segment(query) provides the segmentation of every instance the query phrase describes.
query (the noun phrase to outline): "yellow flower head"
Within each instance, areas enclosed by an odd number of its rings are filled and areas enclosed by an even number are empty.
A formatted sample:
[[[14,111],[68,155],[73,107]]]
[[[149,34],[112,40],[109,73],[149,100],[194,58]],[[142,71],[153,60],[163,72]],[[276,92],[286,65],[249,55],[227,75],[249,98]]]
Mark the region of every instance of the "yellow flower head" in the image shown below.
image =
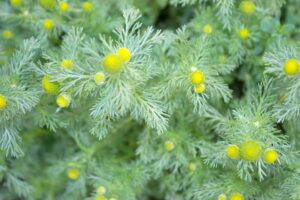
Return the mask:
[[[22,1],[23,0],[10,0],[10,3],[12,7],[17,7],[21,5]]]
[[[194,163],[189,163],[188,167],[189,171],[193,172],[197,170],[197,165]]]
[[[234,193],[230,196],[229,200],[243,200],[244,199],[242,194],[238,193]]]
[[[240,29],[239,33],[239,37],[242,39],[247,39],[249,36],[249,30],[245,28],[241,28],[243,29]]]
[[[269,164],[273,164],[277,159],[277,154],[276,150],[270,148],[265,150],[263,159],[265,163]]]
[[[6,30],[2,32],[2,37],[7,40],[11,39],[13,35],[11,31],[7,30]]]
[[[0,95],[0,110],[4,108],[5,108],[6,104],[6,100],[4,96]]]
[[[49,76],[45,75],[42,80],[42,87],[45,92],[52,95],[55,95],[59,92],[60,86],[58,82],[50,82],[50,80]]]
[[[292,76],[298,73],[299,69],[299,63],[297,59],[289,59],[284,62],[283,70],[286,75],[288,75]]]
[[[43,26],[45,30],[51,30],[53,27],[53,21],[50,19],[45,19],[43,22]]]
[[[218,196],[218,200],[227,200],[227,198],[225,194],[221,194]]]
[[[101,195],[105,194],[106,190],[106,188],[102,186],[99,186],[97,189],[97,194]]]
[[[102,63],[103,61],[104,70],[109,73],[117,73],[121,71],[123,63],[122,59],[117,55],[111,54],[109,55],[108,55],[104,57]]]
[[[201,84],[195,86],[194,91],[194,92],[198,94],[203,92],[205,89],[205,85],[201,83]]]
[[[69,179],[74,180],[78,179],[79,175],[79,173],[77,169],[70,169],[67,171],[67,175]]]
[[[62,12],[66,12],[68,10],[69,6],[67,2],[60,2],[59,5],[59,10]]]
[[[83,2],[82,6],[82,10],[85,12],[90,12],[92,10],[93,6],[91,2],[85,1],[87,2]]]
[[[175,147],[174,143],[170,141],[166,141],[164,145],[166,150],[168,151],[172,151]]]
[[[106,200],[106,198],[104,196],[100,195],[101,196],[97,196],[96,195],[95,200]]]
[[[240,5],[240,11],[244,14],[249,15],[253,13],[255,9],[255,6],[253,2],[249,0],[245,0],[241,2]]]
[[[117,55],[121,58],[123,62],[126,62],[130,60],[131,56],[130,51],[126,48],[119,48],[117,51]]]
[[[248,161],[254,161],[258,159],[260,155],[261,151],[261,147],[260,144],[255,141],[250,140],[245,142],[240,145],[240,154],[242,159]]]
[[[198,71],[195,71],[190,74],[190,78],[191,82],[195,85],[197,85],[201,84],[204,80],[204,76],[203,72],[196,70]]]
[[[202,31],[204,31],[202,32],[208,34],[212,33],[213,30],[211,25],[209,24],[207,24],[203,27]]]
[[[59,95],[58,95],[56,99],[56,101],[57,105],[61,108],[67,108],[69,105],[71,101],[71,98],[68,94],[64,93]]]
[[[98,85],[102,84],[104,82],[105,78],[105,77],[104,73],[100,72],[99,72],[95,74],[94,79],[95,83]]]
[[[55,0],[39,0],[39,4],[45,9],[49,9],[53,8],[55,4]]]
[[[232,145],[228,145],[226,149],[226,155],[231,159],[237,159],[239,155],[239,150],[238,146],[234,145],[230,144]]]
[[[73,61],[68,59],[63,59],[61,63],[61,67],[65,69],[69,69],[69,70],[73,69],[74,65],[73,67]]]

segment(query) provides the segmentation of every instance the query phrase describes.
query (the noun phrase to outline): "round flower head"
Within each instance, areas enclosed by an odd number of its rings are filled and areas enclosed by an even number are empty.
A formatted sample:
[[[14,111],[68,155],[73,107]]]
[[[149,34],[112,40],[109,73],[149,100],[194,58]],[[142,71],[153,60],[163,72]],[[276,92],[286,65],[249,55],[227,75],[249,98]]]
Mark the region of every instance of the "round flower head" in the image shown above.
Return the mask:
[[[243,29],[240,29],[239,33],[239,37],[242,39],[247,39],[249,36],[249,30],[245,28],[241,28]]]
[[[174,142],[168,141],[166,141],[164,145],[166,150],[168,151],[172,151],[175,147],[176,146],[172,143]]]
[[[70,169],[67,171],[67,175],[69,179],[74,180],[78,179],[79,175],[79,173],[77,169]]]
[[[4,96],[0,95],[0,110],[4,108],[5,108],[6,104],[6,100]]]
[[[234,193],[230,196],[229,200],[243,200],[244,199],[242,195],[243,194],[238,193]]]
[[[83,2],[82,6],[82,10],[85,12],[90,12],[92,10],[93,6],[91,2],[85,1],[87,2]]]
[[[59,10],[62,12],[66,12],[68,10],[69,6],[67,2],[60,2],[59,5]]]
[[[190,78],[191,82],[195,85],[197,85],[201,84],[204,80],[204,76],[203,72],[197,70],[195,71],[190,74]]]
[[[276,150],[270,148],[265,150],[263,159],[265,163],[269,164],[273,164],[277,159],[277,154]]]
[[[105,77],[104,73],[100,72],[99,72],[95,74],[94,79],[95,83],[98,85],[102,84],[104,82],[105,78]]]
[[[67,108],[69,105],[71,101],[71,97],[67,94],[63,93],[63,94],[58,95],[56,99],[56,101],[57,105],[61,108]]]
[[[253,2],[249,0],[245,0],[241,2],[239,8],[240,6],[240,11],[244,14],[249,15],[253,13],[255,9],[255,6]]]
[[[225,194],[221,194],[219,195],[217,200],[227,200],[227,198]]]
[[[201,83],[201,84],[195,86],[194,91],[194,92],[198,94],[203,92],[205,89],[205,85]]]
[[[7,30],[6,30],[2,32],[2,37],[7,40],[11,39],[13,35],[11,31]]]
[[[119,48],[117,51],[117,55],[121,58],[123,62],[126,62],[130,60],[131,56],[130,51],[126,48]]]
[[[45,30],[51,30],[53,27],[53,21],[50,19],[45,19],[43,22],[43,26]]]
[[[50,9],[54,7],[55,3],[56,0],[39,0],[39,4],[45,9]]]
[[[260,155],[261,151],[261,147],[260,144],[255,141],[250,140],[245,142],[240,145],[240,154],[242,159],[248,161],[254,161],[258,159]]]
[[[106,198],[104,196],[100,195],[98,196],[97,197],[96,195],[95,200],[106,200]]]
[[[194,163],[189,163],[188,167],[189,171],[193,172],[197,170],[197,165]]]
[[[60,87],[59,83],[55,82],[50,82],[50,80],[49,76],[45,75],[42,80],[42,87],[45,92],[52,95],[56,95],[59,91]]]
[[[105,194],[106,190],[106,188],[102,186],[99,186],[97,189],[97,194],[101,195]]]
[[[283,70],[286,75],[288,75],[292,76],[298,73],[299,69],[299,64],[298,60],[294,59],[289,59],[284,62]]]
[[[237,159],[239,155],[239,150],[238,146],[234,145],[230,144],[232,145],[228,145],[226,149],[226,155],[231,159]]]
[[[111,55],[108,55],[104,57],[102,63],[103,61],[104,70],[109,73],[117,73],[121,71],[123,63],[122,59],[118,56],[113,54],[109,54]]]
[[[10,0],[10,3],[12,7],[17,7],[21,5],[22,1],[23,0]]]
[[[61,63],[61,67],[65,69],[69,69],[69,70],[73,69],[73,61],[68,59],[63,59]]]
[[[212,33],[213,30],[211,25],[209,24],[207,24],[203,27],[202,31],[204,31],[202,32],[208,34]]]

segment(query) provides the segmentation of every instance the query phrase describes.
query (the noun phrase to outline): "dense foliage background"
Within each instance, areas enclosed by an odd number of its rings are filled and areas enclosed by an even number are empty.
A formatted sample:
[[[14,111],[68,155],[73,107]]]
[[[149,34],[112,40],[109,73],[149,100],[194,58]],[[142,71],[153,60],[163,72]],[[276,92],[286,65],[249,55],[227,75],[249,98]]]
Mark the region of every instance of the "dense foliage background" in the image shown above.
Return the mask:
[[[299,48],[300,28],[300,1],[295,0],[70,0],[1,0],[0,8],[0,200],[26,199],[69,200],[93,199],[98,200],[211,200],[300,200],[300,172],[299,168],[300,128],[299,118],[300,110],[300,53]]]

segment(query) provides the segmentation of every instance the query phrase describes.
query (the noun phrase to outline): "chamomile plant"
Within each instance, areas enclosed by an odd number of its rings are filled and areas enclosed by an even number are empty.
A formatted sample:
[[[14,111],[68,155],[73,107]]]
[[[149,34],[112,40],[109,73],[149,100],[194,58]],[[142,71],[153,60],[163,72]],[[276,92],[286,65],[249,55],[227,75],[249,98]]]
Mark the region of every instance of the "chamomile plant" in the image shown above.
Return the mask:
[[[288,158],[294,156],[290,146],[287,142],[287,138],[283,136],[278,137],[279,130],[273,127],[276,120],[272,117],[272,113],[271,109],[274,96],[271,94],[273,90],[271,82],[269,81],[261,85],[258,93],[250,93],[248,97],[245,100],[245,106],[241,106],[233,110],[229,117],[222,117],[213,111],[208,112],[207,116],[213,124],[218,120],[222,125],[217,125],[216,129],[224,139],[224,141],[220,141],[219,145],[206,152],[205,147],[202,154],[206,157],[205,161],[212,166],[235,166],[236,172],[240,178],[246,181],[252,181],[256,177],[261,181],[274,172],[274,165],[280,166],[289,164],[292,160]]]
[[[176,38],[174,41],[174,47],[169,50],[173,53],[168,56],[174,61],[171,63],[166,63],[166,65],[171,65],[172,71],[166,78],[167,86],[166,88],[161,88],[160,94],[167,101],[173,99],[179,104],[172,104],[173,107],[168,108],[171,110],[176,110],[180,106],[180,102],[188,102],[192,104],[194,112],[198,112],[199,113],[205,110],[208,106],[208,100],[211,95],[222,98],[226,103],[231,97],[231,92],[218,72],[219,71],[215,64],[210,61],[210,56],[205,49],[210,47],[210,43],[208,37],[202,37],[195,39],[189,39],[185,33],[185,28],[177,30]]]
[[[297,46],[292,46],[285,41],[280,40],[271,46],[269,51],[264,55],[264,61],[267,66],[265,70],[266,73],[270,74],[276,78],[276,82],[278,82],[279,93],[278,104],[277,108],[274,114],[279,121],[288,120],[299,116],[299,102],[297,101],[299,93],[299,84],[298,75],[300,64],[299,62],[300,56]]]

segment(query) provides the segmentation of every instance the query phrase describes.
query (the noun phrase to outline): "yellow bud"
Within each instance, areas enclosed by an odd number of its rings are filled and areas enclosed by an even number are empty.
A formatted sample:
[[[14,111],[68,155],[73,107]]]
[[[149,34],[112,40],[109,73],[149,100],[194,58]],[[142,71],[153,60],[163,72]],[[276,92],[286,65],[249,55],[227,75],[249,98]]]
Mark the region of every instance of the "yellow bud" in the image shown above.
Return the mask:
[[[240,5],[240,11],[244,14],[249,15],[253,13],[255,9],[255,6],[253,2],[248,0],[245,0],[241,2]]]
[[[213,33],[212,32],[213,30],[211,25],[207,24],[203,27],[202,31],[207,34]]]
[[[61,108],[67,108],[69,105],[71,101],[71,98],[68,94],[64,93],[59,95],[58,95],[56,99],[56,101],[57,105]]]
[[[203,72],[199,71],[195,71],[190,74],[190,78],[191,82],[195,85],[197,85],[201,84],[204,80],[204,76]]]
[[[104,57],[102,63],[103,61],[104,70],[109,73],[117,73],[121,71],[123,63],[121,58],[120,57],[116,55],[111,54],[109,55],[108,55]]]
[[[53,27],[53,21],[50,19],[45,19],[43,23],[43,26],[45,30],[51,30]]]
[[[203,92],[205,89],[205,85],[201,83],[201,84],[195,86],[194,91],[194,92],[198,94]]]
[[[90,12],[92,10],[93,6],[91,2],[85,1],[87,2],[83,2],[82,6],[82,10],[85,12]]]
[[[78,179],[79,175],[79,173],[77,169],[70,169],[67,171],[67,175],[69,179],[74,180]]]
[[[276,150],[270,148],[265,150],[263,159],[265,163],[269,164],[273,164],[277,159],[277,154]]]
[[[255,141],[246,141],[240,145],[240,154],[242,159],[248,161],[254,161],[258,159],[260,155],[261,151],[261,147],[260,144]]]
[[[11,39],[13,35],[11,31],[7,30],[6,30],[2,32],[2,37],[7,40]]]
[[[245,28],[241,28],[243,29],[240,29],[239,33],[239,37],[242,39],[247,39],[249,36],[249,30]]]
[[[64,59],[63,59],[61,63],[61,67],[65,69],[69,69],[69,70],[73,69],[73,61],[72,60]]]
[[[23,0],[10,0],[10,3],[12,7],[17,7],[21,5],[22,1]]]
[[[197,169],[197,167],[195,163],[191,163],[188,165],[188,169],[192,172],[196,171]]]
[[[100,72],[96,73],[96,75],[94,76],[94,80],[98,86],[99,85],[102,84],[104,81],[105,77],[104,73]]]
[[[97,196],[96,195],[95,200],[106,200],[106,198],[105,197],[101,195],[102,196]]]
[[[5,108],[6,104],[6,100],[4,96],[0,95],[0,110],[4,108]]]
[[[55,4],[55,0],[39,0],[39,4],[45,9],[49,9],[53,8]]]
[[[243,200],[244,199],[242,195],[239,193],[234,193],[230,196],[229,200]]]
[[[59,8],[61,12],[66,12],[68,10],[69,6],[67,2],[60,2],[59,4]]]
[[[50,82],[50,80],[49,76],[45,75],[42,80],[42,87],[45,92],[52,95],[56,95],[59,91],[60,87],[59,83],[55,82]]]
[[[131,56],[130,51],[126,48],[119,48],[117,51],[117,55],[121,58],[123,62],[126,62],[130,60]]]
[[[106,190],[106,188],[102,186],[99,186],[97,189],[97,194],[101,195],[105,194]]]
[[[289,59],[285,61],[283,68],[283,70],[286,75],[290,75],[292,76],[298,73],[299,69],[299,64],[298,60],[294,59]]]
[[[227,198],[225,194],[221,194],[218,196],[218,200],[226,200]]]
[[[166,141],[164,145],[165,145],[165,149],[168,151],[172,151],[175,147],[176,146],[172,143],[174,142],[168,141]]]
[[[239,155],[239,150],[238,146],[234,145],[228,145],[226,149],[226,155],[231,159],[237,159]]]

